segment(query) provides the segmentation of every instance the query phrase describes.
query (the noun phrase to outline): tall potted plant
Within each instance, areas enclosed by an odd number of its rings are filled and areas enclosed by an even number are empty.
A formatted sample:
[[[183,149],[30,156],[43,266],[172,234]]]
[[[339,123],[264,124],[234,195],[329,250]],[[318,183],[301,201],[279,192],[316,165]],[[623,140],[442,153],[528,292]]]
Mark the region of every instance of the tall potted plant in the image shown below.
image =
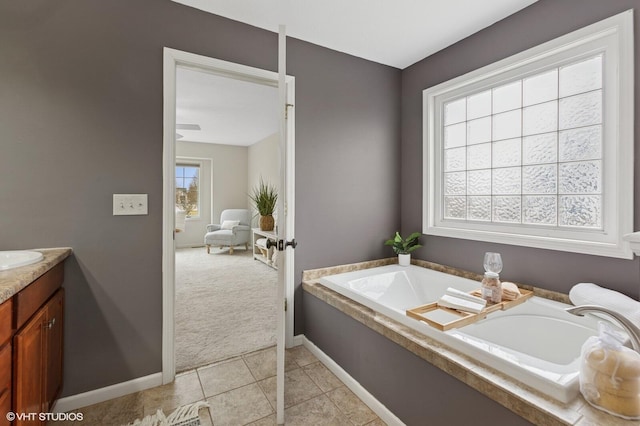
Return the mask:
[[[261,178],[259,184],[253,188],[252,192],[249,196],[260,216],[260,229],[264,231],[272,231],[274,228],[274,221],[273,214],[275,210],[277,201],[277,189],[274,185],[266,183]]]
[[[415,232],[405,239],[397,231],[394,237],[388,240],[383,244],[392,246],[394,253],[398,255],[398,261],[401,266],[408,266],[410,263],[410,253],[420,247],[418,239],[422,234],[418,232]]]

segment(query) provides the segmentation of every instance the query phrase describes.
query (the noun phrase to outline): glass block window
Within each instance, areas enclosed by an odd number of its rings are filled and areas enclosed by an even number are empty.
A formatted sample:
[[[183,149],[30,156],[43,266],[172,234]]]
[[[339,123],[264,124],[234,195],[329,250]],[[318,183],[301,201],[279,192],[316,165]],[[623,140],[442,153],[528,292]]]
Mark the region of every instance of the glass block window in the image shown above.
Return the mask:
[[[427,89],[423,92],[424,158],[423,232],[427,234],[626,258],[631,258],[631,251],[621,236],[633,231],[633,86],[632,11],[628,11],[464,75]]]
[[[443,120],[444,140],[442,205],[445,219],[525,224],[539,226],[576,227],[602,229],[602,166],[603,54],[598,54],[587,58],[532,74],[524,78],[443,103]]]

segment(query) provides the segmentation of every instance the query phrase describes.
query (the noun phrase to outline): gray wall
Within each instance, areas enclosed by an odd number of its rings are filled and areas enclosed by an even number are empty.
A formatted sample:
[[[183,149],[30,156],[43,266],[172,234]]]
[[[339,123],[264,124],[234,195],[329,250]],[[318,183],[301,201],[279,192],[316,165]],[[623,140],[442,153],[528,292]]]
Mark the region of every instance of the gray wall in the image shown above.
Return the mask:
[[[298,281],[303,270],[388,257],[392,253],[382,245],[399,227],[399,211],[400,199],[398,179],[399,173],[400,71],[380,66],[327,49],[315,49],[311,55],[310,44],[295,39],[288,42],[288,69],[296,78],[296,238],[299,242],[295,255],[295,276]],[[302,333],[302,308],[295,311],[296,333]],[[299,286],[296,295],[296,307],[300,306],[302,290]],[[297,78],[305,75],[313,78]]]
[[[4,182],[0,187],[0,250],[71,245],[75,251],[66,268],[65,395],[75,394],[161,371],[161,330],[162,134],[162,50],[165,46],[270,70],[277,67],[277,35],[164,0],[91,0],[81,1],[59,0],[0,0],[0,168]],[[398,195],[400,71],[292,39],[288,43],[288,72],[296,76],[297,196],[297,281],[302,269],[380,257],[384,254],[381,243],[399,224]],[[112,193],[149,193],[149,216],[115,217],[111,216]],[[302,331],[300,314],[295,329]]]
[[[639,8],[640,0],[603,1],[599,0],[540,0],[527,8],[413,65],[402,72],[402,114],[401,181],[403,185],[401,200],[401,228],[405,234],[422,229],[422,90],[499,60],[630,8]],[[640,298],[640,263],[638,259],[628,260],[487,243],[423,235],[421,241],[426,246],[416,252],[416,257],[477,272],[483,272],[482,261],[484,251],[497,251],[502,253],[505,266],[501,277],[567,293],[574,284],[580,282],[594,282],[622,292],[636,299]],[[636,102],[635,115],[636,152],[635,169],[635,230],[640,225],[640,172],[639,161],[640,145],[637,141],[639,121],[640,59],[640,10],[635,10],[635,98]]]

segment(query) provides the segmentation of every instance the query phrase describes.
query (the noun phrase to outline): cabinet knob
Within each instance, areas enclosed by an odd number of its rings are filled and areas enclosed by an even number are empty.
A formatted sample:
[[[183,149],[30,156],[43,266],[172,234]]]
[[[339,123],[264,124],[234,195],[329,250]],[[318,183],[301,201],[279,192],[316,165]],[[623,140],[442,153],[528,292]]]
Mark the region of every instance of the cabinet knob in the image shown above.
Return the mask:
[[[47,329],[51,329],[55,324],[56,320],[55,316],[52,320],[48,321],[43,324],[43,328]]]

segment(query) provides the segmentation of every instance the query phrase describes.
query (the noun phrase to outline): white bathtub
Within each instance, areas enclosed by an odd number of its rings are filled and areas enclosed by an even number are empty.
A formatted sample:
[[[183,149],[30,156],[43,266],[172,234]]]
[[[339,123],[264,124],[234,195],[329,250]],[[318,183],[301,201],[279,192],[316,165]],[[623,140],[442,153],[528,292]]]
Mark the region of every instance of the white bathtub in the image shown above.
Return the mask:
[[[469,292],[479,287],[479,282],[413,265],[406,267],[389,265],[380,267],[323,277],[319,281],[323,285],[349,298],[414,329],[518,380],[546,395],[565,403],[575,398],[578,392],[579,359],[581,346],[588,337],[597,334],[597,321],[589,317],[577,317],[563,311],[568,305],[540,298],[534,297],[511,309],[490,314],[485,319],[464,327],[443,332],[422,322],[406,316],[406,310],[438,300],[449,286]]]

